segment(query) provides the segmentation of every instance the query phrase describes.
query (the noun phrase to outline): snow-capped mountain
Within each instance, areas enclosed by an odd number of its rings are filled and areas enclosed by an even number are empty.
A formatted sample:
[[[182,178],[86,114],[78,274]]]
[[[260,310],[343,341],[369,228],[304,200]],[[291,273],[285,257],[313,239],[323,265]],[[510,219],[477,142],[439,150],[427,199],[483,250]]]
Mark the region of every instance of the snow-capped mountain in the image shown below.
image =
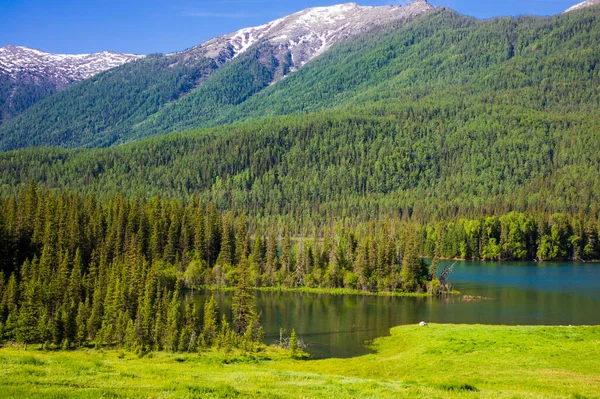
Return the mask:
[[[137,59],[144,56],[118,53],[108,51],[92,54],[53,54],[30,48],[19,46],[8,45],[0,48],[0,71],[15,80],[22,78],[50,80],[58,89],[90,77],[107,70]]]
[[[110,69],[143,57],[139,55],[117,53],[106,51],[94,54],[53,54],[30,48],[21,46],[8,45],[0,48],[0,124],[20,113],[37,102],[63,89],[68,86]]]
[[[600,4],[600,0],[588,0],[583,2],[582,2],[571,7],[565,11],[565,13],[569,12],[588,7]]]
[[[173,54],[188,57],[206,57],[215,59],[219,63],[224,63],[235,58],[253,46],[259,44],[268,44],[278,48],[280,54],[290,55],[291,71],[296,70],[317,56],[325,52],[333,45],[351,36],[359,34],[371,29],[376,26],[415,16],[434,9],[426,0],[417,0],[405,6],[361,6],[355,3],[349,3],[325,7],[310,8],[270,22],[260,26],[246,28],[208,41],[184,52]]]

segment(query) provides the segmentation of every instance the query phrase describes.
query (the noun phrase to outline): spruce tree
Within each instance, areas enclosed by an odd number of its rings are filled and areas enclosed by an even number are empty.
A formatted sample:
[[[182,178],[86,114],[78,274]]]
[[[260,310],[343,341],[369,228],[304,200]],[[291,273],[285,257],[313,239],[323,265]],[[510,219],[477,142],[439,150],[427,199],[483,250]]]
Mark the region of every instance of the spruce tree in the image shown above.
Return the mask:
[[[26,351],[28,344],[40,341],[39,320],[42,305],[40,301],[38,284],[34,281],[30,281],[25,288],[23,301],[19,310],[18,316],[16,336],[17,340],[23,344]]]
[[[256,315],[256,301],[255,292],[250,284],[248,270],[247,259],[243,258],[238,267],[238,280],[235,289],[232,302],[232,320],[234,331],[239,334],[243,333]]]
[[[179,287],[177,286],[173,293],[171,301],[168,310],[167,318],[166,323],[167,330],[166,337],[166,349],[171,352],[177,351],[178,347],[179,334],[181,323],[181,301]]]
[[[298,353],[298,341],[295,329],[292,329],[289,342],[289,346],[290,354],[292,358],[296,358]]]
[[[188,352],[194,351],[197,339],[197,333],[198,323],[197,310],[195,304],[190,301],[186,306],[185,311],[184,322],[179,339],[179,343],[178,350],[181,352]]]
[[[422,289],[424,281],[426,280],[428,272],[426,265],[418,253],[416,237],[413,226],[411,227],[408,234],[408,240],[404,254],[400,276],[402,286],[405,291],[410,292],[415,292]]]
[[[279,281],[285,286],[290,286],[291,284],[292,262],[292,254],[291,241],[289,227],[286,226],[282,246],[281,265]]]
[[[204,307],[202,334],[203,342],[206,347],[211,347],[214,343],[214,341],[217,335],[218,321],[218,310],[216,300],[212,294],[209,299],[205,302]]]

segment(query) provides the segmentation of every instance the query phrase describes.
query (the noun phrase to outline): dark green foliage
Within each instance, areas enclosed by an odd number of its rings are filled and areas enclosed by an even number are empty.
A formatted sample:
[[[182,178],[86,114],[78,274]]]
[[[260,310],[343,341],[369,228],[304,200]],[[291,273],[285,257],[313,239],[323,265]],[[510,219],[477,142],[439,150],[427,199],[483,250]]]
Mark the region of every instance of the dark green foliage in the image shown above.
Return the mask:
[[[14,204],[14,212],[5,214],[9,261],[0,268],[0,341],[15,340],[23,344],[44,343],[45,348],[53,347],[67,349],[92,343],[99,347],[105,345],[133,350],[142,355],[151,350],[194,351],[197,344],[208,348],[219,342],[248,351],[255,350],[262,339],[258,317],[250,300],[254,296],[245,266],[236,263],[230,267],[240,268],[237,279],[241,288],[240,316],[235,320],[237,333],[226,326],[227,337],[219,337],[217,331],[217,308],[214,300],[207,302],[204,329],[201,333],[196,307],[190,303],[182,310],[180,286],[187,283],[212,284],[212,273],[197,273],[193,279],[184,278],[193,263],[207,264],[205,260],[196,258],[197,254],[186,234],[168,234],[175,226],[188,225],[193,232],[198,221],[221,231],[224,223],[243,224],[243,218],[238,221],[214,211],[214,205],[207,206],[206,217],[185,219],[190,215],[204,214],[203,205],[195,202],[186,205],[173,200],[129,201],[120,196],[103,203],[97,203],[94,197],[82,197],[66,193],[56,196],[31,184],[16,197],[0,199],[0,205]],[[151,235],[158,237],[154,246],[142,244],[151,241]],[[34,219],[29,219],[31,209],[39,209]],[[46,204],[42,209],[31,204]],[[210,269],[217,267],[213,261]]]
[[[247,258],[242,258],[238,268],[237,282],[235,288],[232,303],[232,319],[234,330],[238,333],[244,333],[250,326],[252,329],[252,324],[256,316],[256,300],[253,288],[250,283]]]
[[[204,317],[202,329],[202,333],[201,337],[203,346],[209,347],[213,344],[215,339],[217,335],[218,327],[218,310],[216,301],[213,295],[205,303],[203,317]]]
[[[362,223],[350,219],[315,230],[314,237],[308,238],[296,227],[263,223],[259,218],[218,211],[213,203],[205,204],[194,199],[188,202],[161,198],[128,200],[121,196],[98,202],[95,197],[63,193],[56,195],[32,184],[23,188],[16,196],[0,197],[0,209],[9,210],[3,214],[9,259],[0,270],[0,339],[70,348],[90,344],[127,348],[143,354],[151,350],[188,351],[214,346],[252,351],[263,336],[256,311],[254,288],[259,285],[322,288],[346,288],[376,291],[437,292],[448,285],[446,280],[440,283],[424,263],[422,256],[453,258],[524,260],[587,259],[600,252],[598,237],[599,220],[583,214],[526,214],[513,212],[499,217],[494,216],[429,223],[417,223],[407,218],[393,218]],[[219,328],[216,302],[212,299],[206,302],[202,329],[193,304],[182,307],[180,289],[216,284],[235,288],[230,326],[226,318]],[[196,236],[197,244],[184,234],[169,234],[174,225],[183,230],[212,232]],[[209,248],[216,256],[199,260],[196,247]],[[194,264],[201,264],[200,271],[190,274]]]
[[[0,147],[6,149],[37,145],[57,145],[67,147],[98,146],[126,142],[132,139],[193,128],[214,126],[269,115],[303,114],[335,107],[363,115],[369,110],[372,116],[400,116],[399,103],[409,109],[427,104],[429,111],[419,121],[436,121],[432,127],[417,130],[408,125],[407,130],[418,137],[430,130],[446,129],[449,122],[459,122],[461,129],[455,133],[467,137],[478,131],[482,121],[478,116],[485,116],[489,125],[499,128],[534,116],[536,112],[568,122],[573,117],[592,114],[598,110],[598,67],[600,32],[597,8],[551,17],[498,18],[479,21],[444,8],[417,18],[409,23],[402,22],[374,30],[336,46],[322,56],[276,84],[268,87],[273,78],[287,74],[289,60],[276,58],[269,47],[254,47],[206,78],[218,66],[211,60],[182,61],[175,57],[152,57],[125,65],[70,88],[36,105],[0,129]],[[544,154],[546,142],[533,142]],[[515,148],[509,142],[504,149]]]
[[[290,69],[285,60],[275,58],[272,47],[261,47],[252,49],[219,69],[219,61],[183,53],[172,56],[148,57],[105,72],[68,88],[54,96],[36,104],[25,114],[19,116],[0,128],[0,149],[10,149],[28,146],[99,147],[130,141],[137,138],[159,133],[163,134],[189,127],[191,122],[214,119],[221,107],[238,104],[269,85],[275,77]]]
[[[250,350],[261,337],[254,308],[253,287],[262,286],[349,288],[370,291],[438,291],[449,285],[435,278],[439,258],[498,260],[594,260],[600,255],[598,210],[600,135],[599,107],[597,13],[592,10],[551,18],[498,19],[480,22],[443,10],[393,32],[382,30],[338,47],[309,66],[263,92],[284,108],[275,108],[258,92],[272,73],[264,59],[257,64],[243,57],[226,68],[246,67],[257,79],[216,90],[209,96],[189,94],[189,107],[210,119],[235,108],[240,116],[302,112],[336,105],[335,110],[263,119],[197,132],[177,134],[112,148],[91,150],[29,149],[0,154],[0,338],[69,346],[93,343],[128,348],[143,354],[150,350],[188,351],[209,346]],[[139,76],[139,109],[120,101],[131,89],[116,87],[118,73],[134,74],[141,61],[111,74],[102,74],[85,84],[110,80],[115,98],[93,109],[106,118],[92,118],[72,103],[67,118],[91,134],[76,135],[63,143],[68,146],[106,144],[131,137],[118,135],[133,125],[158,128],[173,115],[175,124],[185,120],[189,112],[176,113],[176,101],[152,123],[146,121],[148,109],[158,112],[164,91],[158,90],[154,108],[143,105],[152,76]],[[226,316],[218,327],[215,300],[207,303],[202,330],[192,308],[181,309],[180,287],[194,289],[203,285],[236,286],[231,328]],[[1,137],[12,146],[39,136],[33,113],[57,119],[63,111],[45,114],[44,101],[5,126],[22,126],[22,133]],[[59,144],[70,127],[66,124],[59,130],[48,130],[47,143]],[[190,82],[179,63],[171,78]],[[162,57],[145,61],[161,70]],[[227,77],[225,68],[212,76],[220,82]],[[436,258],[430,271],[421,256]],[[107,111],[112,101],[118,103],[114,114]],[[212,66],[192,79],[196,84]],[[105,90],[100,83],[85,90]],[[119,107],[129,109],[123,120]],[[239,119],[232,110],[227,121]]]
[[[163,105],[178,98],[193,89],[217,67],[214,61],[202,58],[194,61],[182,60],[177,57],[148,57],[105,72],[70,87],[33,105],[26,114],[20,115],[0,127],[0,141],[3,148],[13,148],[22,147],[25,142],[29,145],[59,145],[71,147],[80,146],[103,146],[111,144],[120,139],[126,128],[144,121]]]
[[[520,17],[479,21],[441,10],[394,30],[382,29],[339,46],[290,76],[241,103],[251,109],[223,122],[272,114],[305,113],[264,119],[195,132],[174,135],[110,149],[70,151],[55,149],[17,151],[0,154],[0,191],[13,194],[18,186],[32,179],[47,187],[95,194],[106,199],[125,192],[128,197],[164,195],[189,199],[194,195],[223,209],[239,210],[258,218],[320,226],[330,219],[404,217],[425,221],[485,215],[503,215],[512,211],[535,213],[597,214],[600,177],[595,154],[600,153],[600,121],[590,116],[600,113],[599,75],[600,25],[596,8],[549,18]],[[200,230],[193,234],[211,236],[210,245],[195,248],[211,264],[219,254],[213,249],[223,241],[218,230]],[[505,247],[500,235],[485,257],[520,258],[521,247]],[[225,79],[225,71],[252,60],[240,57],[209,78]],[[198,113],[206,107],[197,102],[208,97],[193,93],[184,98]],[[211,91],[219,104],[243,101],[229,93]],[[162,252],[165,237],[152,236],[149,244]],[[191,234],[184,224],[162,234]],[[186,111],[174,118],[172,124],[193,120]],[[225,238],[234,240],[236,226],[230,225]],[[321,110],[334,105],[334,111],[304,112]],[[114,128],[123,133],[120,124],[114,121]],[[138,62],[122,67],[137,69]],[[471,235],[471,245],[480,240]],[[454,229],[447,234],[464,234]],[[226,252],[223,264],[230,263]],[[110,74],[97,79],[113,79]],[[451,250],[461,256],[459,247]],[[177,101],[168,106],[175,110]]]
[[[15,80],[7,74],[0,70],[0,125],[5,122],[24,111],[37,102],[56,93],[58,88],[49,80],[45,80],[39,76],[34,78],[22,76]]]
[[[402,264],[401,268],[400,279],[403,288],[407,291],[422,291],[428,276],[428,269],[423,260],[419,255],[416,237],[416,233],[413,228],[410,228],[408,232],[408,241],[404,251]]]

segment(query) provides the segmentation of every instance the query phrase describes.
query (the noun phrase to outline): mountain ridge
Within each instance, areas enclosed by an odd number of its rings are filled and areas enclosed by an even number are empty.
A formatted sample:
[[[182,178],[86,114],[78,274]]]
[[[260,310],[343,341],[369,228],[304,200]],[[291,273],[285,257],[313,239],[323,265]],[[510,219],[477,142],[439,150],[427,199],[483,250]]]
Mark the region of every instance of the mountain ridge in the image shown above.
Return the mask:
[[[67,147],[92,146],[105,146],[130,140],[134,127],[156,120],[163,124],[175,118],[174,126],[187,119],[208,118],[220,107],[238,104],[297,70],[338,43],[392,22],[409,23],[410,19],[435,10],[425,0],[419,0],[404,6],[363,7],[354,3],[308,9],[254,28],[248,28],[219,37],[187,50],[162,56],[156,55],[147,57],[143,62],[129,63],[82,82],[35,106],[21,118],[0,127],[0,140],[2,149],[22,148],[24,140],[33,145],[59,145]],[[166,122],[162,120],[161,109],[178,102],[181,98],[187,116],[179,113],[166,115]],[[133,105],[126,107],[119,106],[126,101]]]
[[[14,78],[23,73],[35,73],[50,78],[58,87],[63,87],[75,81],[79,81],[131,61],[144,57],[143,55],[130,54],[108,51],[86,54],[57,54],[45,52],[40,50],[23,46],[7,45],[0,48],[0,70]]]
[[[69,86],[116,67],[144,57],[140,55],[119,53],[107,51],[91,54],[54,54],[23,46],[7,45],[0,48],[0,124],[22,112],[30,106],[44,98],[62,90]]]
[[[216,37],[182,52],[173,54],[188,54],[188,56],[202,56],[219,60],[231,61],[247,51],[251,47],[260,43],[268,43],[279,47],[283,51],[289,51],[293,72],[308,62],[329,49],[332,45],[349,37],[390,22],[434,10],[433,6],[429,5],[426,0],[417,0],[403,6],[361,6],[353,2],[323,7],[311,7],[258,26],[245,28],[222,36]]]
[[[566,13],[574,11],[593,6],[600,4],[600,0],[586,0],[571,7],[567,9],[564,13]]]

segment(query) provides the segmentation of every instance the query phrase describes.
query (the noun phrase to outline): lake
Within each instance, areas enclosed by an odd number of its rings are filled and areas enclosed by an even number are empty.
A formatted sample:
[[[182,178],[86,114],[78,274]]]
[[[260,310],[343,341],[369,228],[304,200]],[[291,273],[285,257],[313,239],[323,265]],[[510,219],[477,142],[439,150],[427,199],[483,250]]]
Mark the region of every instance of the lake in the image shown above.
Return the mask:
[[[316,294],[285,292],[257,292],[257,304],[265,334],[265,343],[272,343],[278,339],[280,328],[286,329],[288,334],[294,328],[300,338],[310,345],[307,350],[313,358],[350,357],[370,353],[364,343],[375,338],[388,335],[391,327],[424,321],[434,323],[450,323],[524,325],[600,325],[600,264],[586,263],[521,263],[457,262],[450,277],[455,289],[460,291],[461,295],[438,298],[418,298]],[[232,292],[216,292],[216,297],[221,311],[230,314]],[[208,293],[198,293],[194,296],[200,310]],[[488,298],[480,300],[474,300],[464,295]]]

